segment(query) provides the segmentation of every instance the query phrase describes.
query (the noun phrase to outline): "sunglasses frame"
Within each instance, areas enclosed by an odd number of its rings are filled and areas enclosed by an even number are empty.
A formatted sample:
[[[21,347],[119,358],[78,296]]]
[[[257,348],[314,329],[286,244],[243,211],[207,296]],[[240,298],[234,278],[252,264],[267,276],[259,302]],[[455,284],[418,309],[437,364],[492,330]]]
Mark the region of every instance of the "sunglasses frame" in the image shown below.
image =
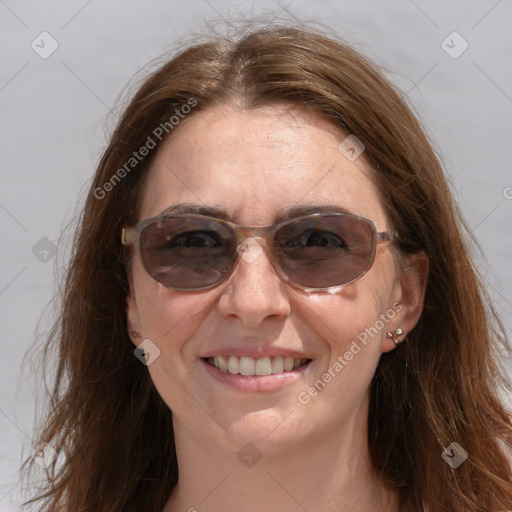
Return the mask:
[[[247,238],[262,238],[267,242],[267,246],[272,248],[267,254],[276,273],[284,282],[296,288],[308,291],[326,291],[340,288],[348,285],[363,277],[372,268],[375,258],[378,244],[382,242],[392,242],[396,240],[396,232],[392,231],[378,232],[374,223],[370,220],[354,214],[339,212],[320,212],[307,215],[304,215],[266,226],[242,226],[220,218],[192,213],[183,213],[159,215],[142,220],[133,227],[123,227],[121,235],[121,242],[124,247],[134,246],[139,259],[148,275],[156,282],[169,289],[192,292],[211,289],[226,281],[236,268],[241,256],[238,252],[229,269],[221,279],[210,285],[192,288],[186,288],[167,286],[154,278],[146,267],[140,245],[141,234],[146,227],[156,222],[166,222],[171,218],[195,218],[203,220],[217,222],[230,228],[236,233],[237,241],[237,249]],[[302,285],[290,279],[283,271],[276,256],[274,241],[275,234],[282,227],[299,221],[324,217],[334,217],[349,217],[361,221],[370,226],[373,235],[372,242],[372,248],[368,263],[363,271],[356,277],[346,283],[325,287],[310,287]]]

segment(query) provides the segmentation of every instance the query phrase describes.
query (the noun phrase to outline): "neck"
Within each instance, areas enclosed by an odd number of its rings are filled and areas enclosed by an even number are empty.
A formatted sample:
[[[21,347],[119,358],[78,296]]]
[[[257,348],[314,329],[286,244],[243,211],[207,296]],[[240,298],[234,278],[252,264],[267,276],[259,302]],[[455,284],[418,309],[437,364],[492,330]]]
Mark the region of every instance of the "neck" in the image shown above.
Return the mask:
[[[179,482],[163,512],[236,512],[257,512],[277,509],[281,512],[294,512],[305,510],[312,512],[398,512],[398,502],[396,494],[380,485],[374,478],[371,471],[366,429],[361,428],[360,414],[367,414],[367,408],[363,407],[353,418],[349,419],[342,430],[322,432],[287,447],[272,445],[271,435],[244,448],[248,440],[235,442],[230,448],[189,430],[175,420],[175,433],[179,470]]]

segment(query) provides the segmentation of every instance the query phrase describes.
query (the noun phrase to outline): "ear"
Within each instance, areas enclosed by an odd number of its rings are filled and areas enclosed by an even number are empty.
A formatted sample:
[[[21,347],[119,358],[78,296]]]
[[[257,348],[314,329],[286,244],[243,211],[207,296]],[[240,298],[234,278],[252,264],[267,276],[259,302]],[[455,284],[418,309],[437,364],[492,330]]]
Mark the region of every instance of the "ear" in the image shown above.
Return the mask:
[[[144,339],[142,332],[140,316],[138,307],[134,299],[130,293],[126,299],[127,305],[126,309],[128,334],[134,345],[137,346]]]
[[[395,333],[396,329],[402,329],[403,334],[396,337],[400,342],[408,335],[416,325],[422,313],[426,288],[428,277],[429,266],[428,259],[424,252],[402,257],[402,267],[399,272],[394,293],[393,309],[398,313],[386,324],[386,335],[382,342],[382,352],[387,352],[396,348],[394,341],[387,336],[387,332]]]

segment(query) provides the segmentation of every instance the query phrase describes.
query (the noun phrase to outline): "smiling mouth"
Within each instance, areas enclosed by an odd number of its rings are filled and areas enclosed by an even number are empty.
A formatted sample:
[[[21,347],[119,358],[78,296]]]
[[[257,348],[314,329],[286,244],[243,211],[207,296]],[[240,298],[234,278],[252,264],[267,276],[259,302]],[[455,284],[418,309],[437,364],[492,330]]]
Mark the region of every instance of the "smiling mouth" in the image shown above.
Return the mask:
[[[311,359],[278,356],[270,357],[264,357],[256,359],[248,356],[222,356],[203,358],[207,363],[217,368],[221,371],[235,375],[239,374],[246,376],[264,376],[284,373],[289,372],[309,364]]]

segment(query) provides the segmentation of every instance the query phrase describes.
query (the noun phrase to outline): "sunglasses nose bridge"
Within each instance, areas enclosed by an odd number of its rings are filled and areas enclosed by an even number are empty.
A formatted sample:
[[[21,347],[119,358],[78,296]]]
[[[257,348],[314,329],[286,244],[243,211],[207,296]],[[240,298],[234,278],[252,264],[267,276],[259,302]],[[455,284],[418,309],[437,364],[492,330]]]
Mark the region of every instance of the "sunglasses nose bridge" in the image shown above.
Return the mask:
[[[239,226],[237,230],[237,244],[236,251],[238,256],[247,263],[252,263],[264,253],[270,265],[277,274],[279,274],[276,264],[274,252],[273,237],[273,226],[253,227],[243,227]]]
[[[273,226],[251,227],[238,226],[236,230],[237,232],[237,245],[244,243],[248,239],[259,239],[263,241],[267,244],[272,241],[271,238],[273,238]]]

